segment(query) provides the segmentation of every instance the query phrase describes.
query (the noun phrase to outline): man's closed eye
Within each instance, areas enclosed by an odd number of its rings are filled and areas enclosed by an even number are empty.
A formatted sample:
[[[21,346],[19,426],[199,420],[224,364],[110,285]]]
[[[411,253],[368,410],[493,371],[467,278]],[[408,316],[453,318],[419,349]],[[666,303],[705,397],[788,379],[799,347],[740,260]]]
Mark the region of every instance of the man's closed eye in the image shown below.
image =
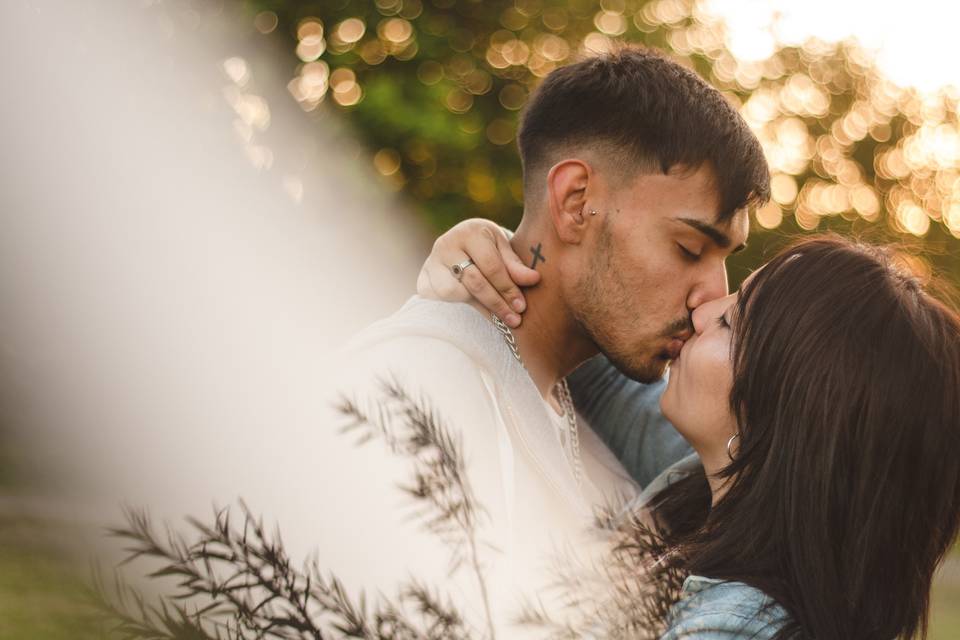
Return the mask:
[[[692,251],[682,244],[676,243],[681,252],[684,258],[692,262],[696,262],[701,258],[700,254]]]

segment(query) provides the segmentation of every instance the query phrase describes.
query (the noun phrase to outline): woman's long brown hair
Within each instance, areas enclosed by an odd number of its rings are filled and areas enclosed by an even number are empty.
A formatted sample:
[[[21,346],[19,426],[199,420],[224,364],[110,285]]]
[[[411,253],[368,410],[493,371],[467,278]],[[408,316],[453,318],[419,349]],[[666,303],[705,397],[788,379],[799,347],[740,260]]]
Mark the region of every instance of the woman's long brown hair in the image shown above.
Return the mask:
[[[757,274],[740,296],[734,327],[734,384],[730,400],[740,428],[739,446],[722,475],[730,482],[725,494],[711,509],[709,489],[702,473],[667,488],[654,502],[654,515],[665,541],[677,548],[688,573],[744,583],[759,588],[785,608],[792,618],[776,637],[827,640],[913,638],[926,636],[930,589],[935,569],[957,536],[960,519],[960,324],[957,313],[924,291],[919,281],[900,266],[892,251],[834,237],[817,237],[789,247]]]

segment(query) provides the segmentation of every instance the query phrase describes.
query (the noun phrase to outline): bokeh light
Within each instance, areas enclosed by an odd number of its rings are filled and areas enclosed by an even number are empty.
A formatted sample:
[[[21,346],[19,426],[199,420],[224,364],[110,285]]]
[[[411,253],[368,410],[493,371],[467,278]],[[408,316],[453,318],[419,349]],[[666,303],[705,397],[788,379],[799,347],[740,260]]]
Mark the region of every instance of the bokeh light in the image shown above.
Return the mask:
[[[256,29],[263,34],[268,34],[274,31],[277,27],[279,22],[277,14],[272,11],[262,11],[255,16],[254,23]]]
[[[793,234],[827,229],[850,233],[869,228],[892,237],[915,238],[957,251],[960,234],[960,127],[957,115],[960,92],[947,83],[924,85],[903,82],[879,55],[876,20],[861,2],[842,8],[820,1],[818,11],[778,0],[762,4],[723,0],[607,0],[557,4],[532,0],[496,1],[474,6],[447,0],[346,0],[331,6],[310,5],[312,16],[274,0],[258,0],[253,20],[259,32],[287,29],[293,34],[292,50],[300,61],[288,88],[305,111],[318,109],[329,92],[334,105],[352,110],[375,155],[389,142],[405,168],[391,174],[439,230],[470,215],[483,215],[513,226],[523,209],[520,170],[515,148],[517,120],[533,88],[554,69],[578,56],[608,51],[621,42],[657,46],[719,88],[738,109],[760,140],[771,168],[772,203],[754,212],[758,236],[744,258],[745,262]],[[910,13],[921,22],[911,29],[933,28],[929,8]],[[945,257],[936,264],[960,280],[958,261]],[[234,63],[226,72],[242,87],[243,69]],[[861,24],[870,26],[859,40],[850,37]]]

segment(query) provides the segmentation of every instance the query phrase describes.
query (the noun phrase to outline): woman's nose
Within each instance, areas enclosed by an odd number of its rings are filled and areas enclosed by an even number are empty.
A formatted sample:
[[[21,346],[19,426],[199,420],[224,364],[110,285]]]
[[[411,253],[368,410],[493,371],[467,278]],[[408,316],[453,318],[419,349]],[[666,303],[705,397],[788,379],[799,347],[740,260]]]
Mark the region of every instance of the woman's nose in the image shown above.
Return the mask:
[[[706,324],[705,314],[707,309],[712,306],[712,303],[707,303],[701,305],[694,309],[691,315],[693,325],[694,333],[698,335],[702,334]]]
[[[695,334],[702,334],[709,325],[711,320],[718,318],[733,304],[736,297],[736,293],[710,301],[701,305],[692,311],[692,318]]]

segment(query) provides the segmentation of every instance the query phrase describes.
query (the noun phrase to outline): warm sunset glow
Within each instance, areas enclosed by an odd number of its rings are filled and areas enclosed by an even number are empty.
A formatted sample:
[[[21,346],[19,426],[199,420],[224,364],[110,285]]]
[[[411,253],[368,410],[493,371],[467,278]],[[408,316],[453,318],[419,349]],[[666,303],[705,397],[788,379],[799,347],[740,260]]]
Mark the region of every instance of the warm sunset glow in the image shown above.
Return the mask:
[[[432,8],[419,0],[375,0],[380,19],[334,12],[335,18],[305,17],[296,22],[296,55],[303,63],[287,88],[305,111],[316,110],[329,92],[335,105],[357,108],[367,90],[399,85],[376,72],[380,64],[412,61],[416,86],[430,90],[434,119],[451,118],[444,138],[461,153],[482,148],[512,150],[518,117],[536,83],[573,57],[606,53],[622,42],[655,42],[682,64],[696,69],[730,98],[760,140],[771,170],[771,204],[754,212],[760,229],[812,230],[836,223],[885,223],[894,232],[925,237],[938,228],[953,236],[960,234],[960,90],[949,87],[960,75],[948,54],[954,10],[929,0],[880,6],[862,0],[840,3],[815,0],[802,4],[785,0],[653,0],[636,5],[625,0],[601,0],[584,10],[523,0],[498,8],[487,23],[465,21],[456,24],[447,17],[447,0]],[[424,199],[443,192],[512,209],[517,201],[507,190],[487,190],[485,175],[505,184],[511,180],[499,167],[482,171],[456,170],[457,180],[451,182],[435,143],[416,137],[395,149],[405,167],[413,148],[430,147],[431,170],[389,173],[395,188],[403,183]],[[264,121],[254,97],[233,100],[238,114],[237,130],[245,140]],[[224,62],[224,70],[238,89],[245,87],[245,63],[238,58]],[[442,57],[420,49],[438,37],[450,47]],[[261,12],[254,20],[257,29],[267,33],[276,14]],[[331,74],[327,65],[335,59],[338,69]],[[368,86],[367,77],[382,79]]]

